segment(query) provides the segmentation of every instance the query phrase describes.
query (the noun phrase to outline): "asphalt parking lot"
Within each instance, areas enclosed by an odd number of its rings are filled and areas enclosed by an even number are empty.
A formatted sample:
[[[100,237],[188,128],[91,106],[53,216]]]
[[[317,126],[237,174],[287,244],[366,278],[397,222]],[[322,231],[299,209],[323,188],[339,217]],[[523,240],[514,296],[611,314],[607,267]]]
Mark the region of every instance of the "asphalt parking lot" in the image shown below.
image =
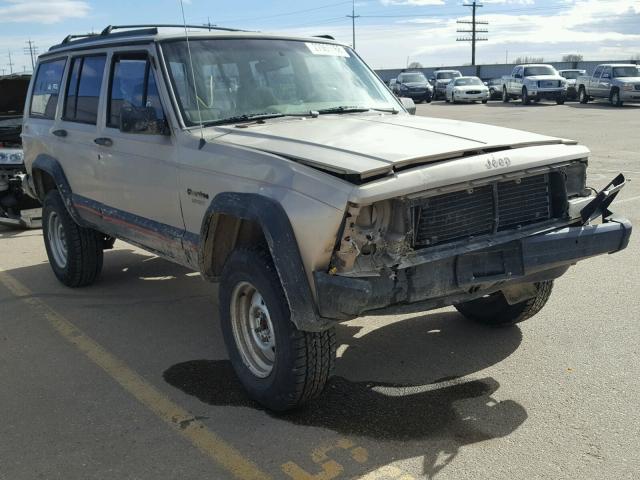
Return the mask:
[[[494,330],[468,323],[451,308],[419,314],[362,318],[339,326],[337,374],[320,400],[307,410],[278,417],[259,408],[245,397],[227,361],[216,312],[216,288],[192,273],[121,242],[106,254],[103,275],[94,287],[71,291],[58,283],[49,269],[40,231],[0,230],[0,440],[0,479],[225,479],[229,478],[319,480],[362,478],[370,480],[453,479],[636,479],[640,470],[640,383],[640,233],[636,232],[625,252],[580,263],[558,282],[549,304],[538,316],[514,329]],[[613,108],[603,104],[532,105],[524,108],[519,102],[459,105],[436,102],[418,106],[418,114],[494,124],[579,140],[592,149],[589,184],[599,189],[622,170],[630,180],[613,209],[640,226],[640,107]]]

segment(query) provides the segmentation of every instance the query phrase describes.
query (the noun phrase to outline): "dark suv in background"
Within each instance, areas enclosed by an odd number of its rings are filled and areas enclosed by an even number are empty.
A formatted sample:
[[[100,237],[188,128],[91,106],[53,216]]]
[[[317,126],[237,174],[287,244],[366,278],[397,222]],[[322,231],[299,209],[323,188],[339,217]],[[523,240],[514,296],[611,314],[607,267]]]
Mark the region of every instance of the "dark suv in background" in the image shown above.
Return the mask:
[[[391,83],[391,86],[393,93],[400,97],[406,97],[411,98],[414,102],[419,103],[426,101],[428,103],[432,102],[433,94],[433,88],[422,72],[402,72],[396,79],[396,81]]]
[[[39,202],[25,194],[22,187],[22,178],[26,172],[22,148],[22,119],[24,106],[31,75],[15,74],[17,75],[0,76],[0,224],[23,227],[39,227],[41,223],[41,210]]]

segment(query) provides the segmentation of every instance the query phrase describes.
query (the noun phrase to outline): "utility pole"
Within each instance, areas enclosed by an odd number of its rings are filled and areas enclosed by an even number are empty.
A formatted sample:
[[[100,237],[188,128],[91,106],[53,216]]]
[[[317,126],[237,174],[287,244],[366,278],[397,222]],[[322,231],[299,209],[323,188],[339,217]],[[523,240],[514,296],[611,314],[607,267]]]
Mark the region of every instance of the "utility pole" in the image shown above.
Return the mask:
[[[476,35],[479,33],[488,33],[488,29],[480,29],[476,27],[479,25],[488,25],[488,21],[480,21],[476,19],[476,9],[484,6],[475,0],[471,3],[463,4],[463,6],[472,8],[472,20],[458,20],[457,23],[462,24],[471,25],[471,30],[457,30],[458,33],[462,33],[471,34],[471,36],[466,36],[457,38],[457,41],[472,42],[472,66],[476,66],[476,41],[487,41],[487,38],[479,37]]]
[[[212,24],[210,20],[210,17],[207,17],[207,24],[204,25],[207,26],[209,30],[210,32],[212,28],[216,26],[217,25]]]
[[[351,15],[347,15],[347,18],[351,18],[352,20],[352,25],[353,45],[353,49],[356,50],[356,42],[355,23],[355,19],[360,17],[360,15],[356,15],[355,12],[355,0],[353,0],[352,3],[352,13]]]
[[[32,70],[36,69],[35,68],[35,56],[36,56],[38,52],[38,48],[35,46],[34,42],[29,39],[29,40],[24,43],[27,43],[27,47],[25,47],[24,51],[26,52],[24,53],[29,55],[31,59]]]
[[[11,51],[9,49],[8,52],[9,64],[10,74],[13,74],[13,64],[11,55]]]

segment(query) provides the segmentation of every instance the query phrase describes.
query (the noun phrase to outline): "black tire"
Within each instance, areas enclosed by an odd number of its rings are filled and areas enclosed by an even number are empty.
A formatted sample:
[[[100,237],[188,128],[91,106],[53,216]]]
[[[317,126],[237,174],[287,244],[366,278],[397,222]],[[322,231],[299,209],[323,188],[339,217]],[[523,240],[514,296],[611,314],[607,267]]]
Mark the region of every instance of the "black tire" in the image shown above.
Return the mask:
[[[486,100],[482,100],[482,104],[487,104],[488,102],[488,100],[484,99]]]
[[[615,89],[611,91],[610,95],[609,100],[612,106],[618,107],[622,107],[623,106],[623,102],[620,97],[620,93],[618,89]]]
[[[578,94],[578,99],[580,104],[587,104],[589,101],[589,97],[584,86],[580,86]]]
[[[499,327],[507,327],[524,321],[534,316],[544,307],[550,296],[553,288],[553,281],[543,281],[545,282],[535,283],[537,293],[535,297],[520,303],[513,305],[509,305],[502,292],[497,292],[486,297],[455,305],[455,308],[468,319],[490,326]]]
[[[335,361],[335,333],[333,328],[322,332],[306,332],[298,330],[292,322],[288,304],[277,273],[269,254],[260,250],[238,249],[230,255],[223,269],[219,291],[219,307],[224,339],[233,368],[250,397],[265,407],[275,411],[285,411],[301,407],[320,395],[332,373]],[[243,356],[241,340],[237,340],[238,330],[234,330],[232,307],[237,289],[248,283],[254,287],[268,310],[269,323],[275,343],[273,347],[274,360],[270,371],[261,376],[255,374],[251,367],[251,360]]]
[[[455,99],[455,94],[453,91],[451,94],[451,102],[452,104],[456,104],[458,102]]]
[[[556,104],[558,105],[562,105],[565,103],[566,99],[567,98],[563,95],[559,95],[556,99]]]
[[[527,88],[525,87],[523,87],[522,92],[522,104],[525,105],[530,105],[531,101],[530,97],[529,97]]]
[[[507,91],[506,87],[503,87],[502,99],[503,103],[508,103],[510,100],[510,98]]]
[[[103,243],[104,235],[97,231],[79,226],[69,214],[58,191],[53,189],[47,194],[43,203],[43,212],[42,221],[45,246],[52,270],[60,282],[69,287],[76,288],[90,285],[95,282],[102,269],[103,263]],[[56,259],[55,248],[54,246],[56,235],[51,229],[52,224],[58,225],[60,230],[64,236],[64,243],[66,247],[66,262],[63,263]]]

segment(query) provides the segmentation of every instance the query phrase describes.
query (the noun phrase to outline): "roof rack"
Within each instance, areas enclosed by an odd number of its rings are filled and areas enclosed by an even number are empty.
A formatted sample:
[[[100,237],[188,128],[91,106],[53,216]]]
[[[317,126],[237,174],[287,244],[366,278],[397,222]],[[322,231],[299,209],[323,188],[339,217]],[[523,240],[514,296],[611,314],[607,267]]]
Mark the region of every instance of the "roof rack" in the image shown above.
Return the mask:
[[[108,25],[101,33],[101,35],[107,35],[111,34],[113,30],[147,28],[191,28],[204,29],[210,31],[214,30],[221,31],[227,31],[236,32],[244,30],[223,27],[219,27],[212,25],[196,25],[174,24],[142,24],[138,25]]]
[[[82,44],[89,43],[100,38],[107,38],[152,35],[158,35],[158,28],[179,28],[200,29],[210,31],[242,32],[247,30],[236,29],[209,25],[195,25],[173,24],[141,24],[139,25],[109,25],[99,33],[91,33],[76,35],[67,35],[60,44],[50,47],[48,51],[54,51],[69,45],[73,42],[73,44]]]

